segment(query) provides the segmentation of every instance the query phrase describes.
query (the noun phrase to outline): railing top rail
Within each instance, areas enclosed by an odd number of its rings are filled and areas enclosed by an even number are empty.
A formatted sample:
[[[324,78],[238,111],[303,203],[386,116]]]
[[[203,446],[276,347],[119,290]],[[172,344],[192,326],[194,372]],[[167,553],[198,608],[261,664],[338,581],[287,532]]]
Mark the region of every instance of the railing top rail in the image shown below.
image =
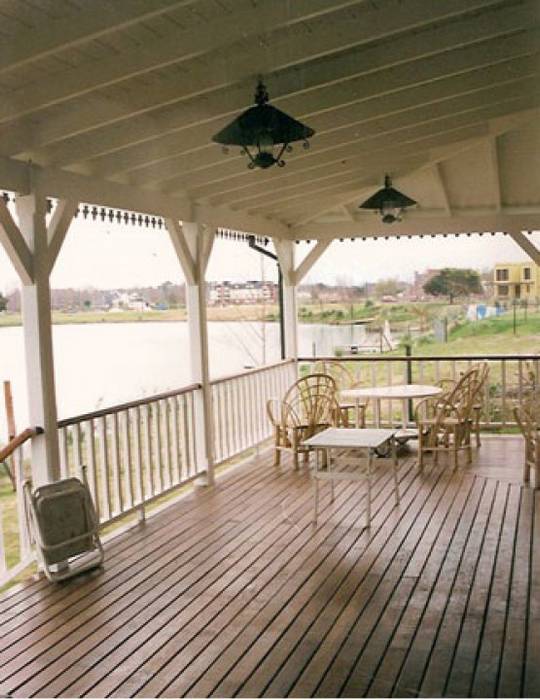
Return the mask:
[[[242,377],[259,373],[290,364],[292,364],[296,361],[292,359],[287,359],[285,360],[281,360],[275,363],[265,365],[233,374],[217,378],[210,381],[210,385],[216,385]]]
[[[182,395],[197,390],[201,388],[201,384],[195,383],[178,389],[169,391],[147,397],[129,402],[112,406],[58,421],[58,428],[62,428],[89,420],[100,418],[112,413],[116,413],[152,403],[157,401]]]
[[[36,435],[43,433],[43,428],[39,427],[34,427],[32,428],[28,428],[12,438],[0,451],[0,462],[2,462],[8,458],[14,451],[29,439]]]
[[[491,361],[511,360],[534,361],[540,361],[540,355],[536,354],[510,354],[484,355],[480,354],[470,355],[393,355],[381,355],[369,354],[371,355],[331,356],[302,357],[298,358],[298,362],[314,362],[319,361],[334,362],[385,361],[391,362],[416,361]]]

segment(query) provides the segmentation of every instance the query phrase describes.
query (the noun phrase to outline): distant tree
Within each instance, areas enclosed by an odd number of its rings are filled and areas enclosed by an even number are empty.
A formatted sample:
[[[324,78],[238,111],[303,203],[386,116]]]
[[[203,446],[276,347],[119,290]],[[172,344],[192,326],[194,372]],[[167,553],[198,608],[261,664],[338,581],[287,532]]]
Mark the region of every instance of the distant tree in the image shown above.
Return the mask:
[[[1,292],[0,295],[0,312],[6,311],[8,300]]]
[[[91,300],[87,299],[85,300],[84,300],[83,304],[86,311],[90,310],[92,304]]]
[[[384,279],[378,281],[375,286],[375,292],[376,296],[380,297],[385,296],[395,296],[400,293],[403,289],[403,284],[399,280],[392,278]]]
[[[436,275],[423,286],[423,290],[428,294],[434,296],[447,296],[451,305],[457,296],[480,293],[482,292],[481,282],[479,273],[473,269],[450,268],[445,268]]]

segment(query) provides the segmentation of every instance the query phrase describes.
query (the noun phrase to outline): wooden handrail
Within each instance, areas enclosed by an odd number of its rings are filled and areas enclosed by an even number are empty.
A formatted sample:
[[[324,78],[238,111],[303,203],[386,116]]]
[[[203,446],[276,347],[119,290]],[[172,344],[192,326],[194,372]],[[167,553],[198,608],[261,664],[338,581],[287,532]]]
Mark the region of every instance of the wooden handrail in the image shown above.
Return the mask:
[[[179,389],[162,393],[125,403],[83,414],[58,421],[58,428],[68,427],[67,426],[102,417],[111,414],[116,413],[140,406],[145,405],[169,398],[182,395],[202,388],[200,383],[195,383]]]
[[[383,361],[388,362],[425,361],[474,361],[478,362],[485,361],[540,361],[540,355],[536,354],[510,355],[439,355],[429,356],[421,355],[413,355],[409,356],[405,355],[393,355],[357,354],[346,356],[328,356],[302,357],[298,358],[298,362],[316,362],[320,361],[329,362],[358,362],[362,361],[373,362],[379,362]]]
[[[210,385],[212,386],[236,379],[251,375],[256,374],[290,364],[292,364],[296,361],[292,359],[286,359],[273,363],[254,368],[230,375],[226,375],[210,381]]]
[[[0,450],[0,462],[5,461],[14,451],[28,440],[33,437],[44,432],[42,427],[36,427],[32,428],[27,428],[10,440],[5,447]]]

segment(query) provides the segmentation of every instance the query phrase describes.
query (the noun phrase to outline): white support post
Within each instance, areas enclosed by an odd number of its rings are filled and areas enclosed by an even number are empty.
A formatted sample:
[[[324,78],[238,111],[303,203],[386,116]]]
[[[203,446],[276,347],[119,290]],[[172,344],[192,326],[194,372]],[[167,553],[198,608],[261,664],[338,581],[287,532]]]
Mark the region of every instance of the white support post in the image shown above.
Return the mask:
[[[285,348],[285,354],[287,359],[297,359],[298,355],[298,331],[296,282],[295,269],[295,245],[293,241],[285,240],[274,240],[274,244],[283,276],[283,301]]]
[[[190,343],[191,376],[193,382],[201,384],[201,391],[195,396],[195,437],[197,468],[206,472],[205,485],[214,484],[214,455],[212,403],[208,355],[208,335],[206,305],[206,286],[205,275],[214,240],[215,230],[188,221],[181,224],[172,219],[166,219],[166,225],[186,279],[186,297]]]
[[[32,467],[34,486],[60,479],[60,467],[57,425],[57,410],[54,371],[49,276],[50,268],[48,250],[46,219],[46,200],[44,196],[29,195],[16,198],[16,204],[20,230],[32,255],[33,265],[33,283],[29,285],[23,277],[22,296],[22,305],[26,360],[29,414],[31,426],[41,426],[45,433],[32,438]]]
[[[331,241],[318,241],[297,268],[295,268],[295,243],[290,240],[273,240],[283,277],[284,324],[286,357],[296,359],[298,355],[298,329],[297,306],[297,287],[313,266],[330,245]]]
[[[38,486],[60,478],[56,398],[54,371],[49,277],[77,207],[77,201],[60,200],[48,228],[46,224],[46,211],[47,203],[45,195],[34,193],[16,198],[16,206],[19,223],[15,222],[4,201],[0,199],[0,240],[20,277],[22,285],[22,304],[28,391],[29,419],[32,427],[41,427],[45,432],[32,438],[32,471],[34,484]]]

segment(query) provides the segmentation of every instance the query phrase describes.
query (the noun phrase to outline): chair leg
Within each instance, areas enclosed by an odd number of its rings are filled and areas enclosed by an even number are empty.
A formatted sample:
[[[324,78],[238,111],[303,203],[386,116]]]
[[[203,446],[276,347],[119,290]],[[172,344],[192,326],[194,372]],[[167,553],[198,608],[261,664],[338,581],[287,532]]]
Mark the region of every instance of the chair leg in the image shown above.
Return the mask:
[[[456,427],[453,432],[453,462],[454,470],[456,470],[457,469],[459,465],[458,460],[458,432],[457,427]]]
[[[366,515],[366,527],[369,528],[371,519],[371,485],[372,463],[372,459],[373,459],[371,450],[369,450],[368,458],[367,475],[367,492]]]
[[[419,470],[422,471],[424,466],[424,450],[423,439],[424,441],[422,427],[423,426],[419,426],[418,435],[418,462]]]
[[[318,518],[318,512],[319,490],[319,480],[316,478],[314,478],[314,513],[313,524],[316,525]]]
[[[398,472],[398,468],[397,451],[396,442],[394,439],[392,442],[392,454],[393,472],[394,482],[395,500],[397,506],[400,502],[399,489]]]
[[[279,466],[281,459],[281,451],[279,448],[281,444],[281,437],[279,428],[276,428],[275,438],[274,459],[274,466]]]

